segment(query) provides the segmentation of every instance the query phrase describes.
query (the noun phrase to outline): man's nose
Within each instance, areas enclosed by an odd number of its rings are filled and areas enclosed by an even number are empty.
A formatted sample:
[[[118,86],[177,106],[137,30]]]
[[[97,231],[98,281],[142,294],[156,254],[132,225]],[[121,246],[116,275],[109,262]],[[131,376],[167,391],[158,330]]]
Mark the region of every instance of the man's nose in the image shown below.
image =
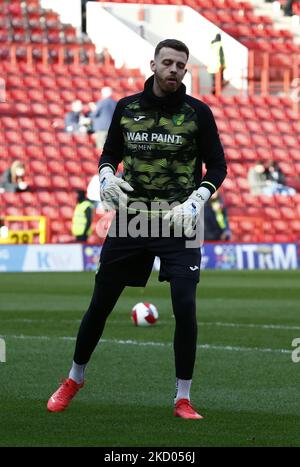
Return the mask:
[[[177,72],[177,68],[175,63],[174,63],[170,66],[170,70],[173,74],[175,72],[176,73]]]

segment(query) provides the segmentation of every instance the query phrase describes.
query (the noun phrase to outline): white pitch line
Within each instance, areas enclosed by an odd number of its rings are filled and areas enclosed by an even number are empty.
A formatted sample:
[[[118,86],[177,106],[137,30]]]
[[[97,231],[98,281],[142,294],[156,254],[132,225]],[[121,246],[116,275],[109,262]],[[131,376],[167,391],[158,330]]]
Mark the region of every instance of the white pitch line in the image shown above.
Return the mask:
[[[248,328],[273,329],[294,330],[300,330],[300,326],[286,325],[267,324],[239,323],[217,322],[198,322],[199,325],[207,325],[224,327],[243,328],[243,327]]]
[[[196,348],[207,350],[223,350],[227,351],[248,352],[278,353],[291,353],[291,350],[285,349],[259,348],[261,347],[245,347],[225,345],[199,344]],[[173,346],[173,343],[160,342],[148,341],[124,340],[114,339],[101,339],[101,344],[133,345],[138,346],[165,347],[169,347]],[[52,340],[54,339],[70,341],[75,341],[76,337],[60,336],[56,336],[52,337],[48,336],[42,336],[10,335],[0,336],[4,338],[20,339],[29,340]]]
[[[287,330],[300,330],[300,326],[287,325],[275,324],[265,324],[243,323],[220,322],[202,321],[198,321],[198,326],[217,326],[221,327],[244,328],[270,329]],[[9,322],[36,323],[39,322],[45,323],[48,322],[56,322],[57,319],[48,320],[42,319],[33,319],[11,318],[4,321]],[[76,320],[71,319],[67,320],[66,319],[58,321],[61,323],[79,323],[82,321],[79,319],[74,319]],[[124,321],[118,320],[114,320],[114,323],[124,323]]]

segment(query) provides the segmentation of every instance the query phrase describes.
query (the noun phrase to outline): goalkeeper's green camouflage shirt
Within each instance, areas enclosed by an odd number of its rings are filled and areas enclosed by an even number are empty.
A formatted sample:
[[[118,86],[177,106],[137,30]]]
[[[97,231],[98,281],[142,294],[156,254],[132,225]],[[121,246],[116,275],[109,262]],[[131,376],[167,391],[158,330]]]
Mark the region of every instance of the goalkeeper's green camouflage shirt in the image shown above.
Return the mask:
[[[226,175],[226,164],[224,154],[213,115],[208,106],[199,100],[187,95],[183,83],[176,92],[165,97],[158,97],[153,94],[153,76],[146,81],[143,92],[122,99],[118,102],[99,163],[99,170],[105,166],[110,166],[115,172],[119,163],[123,160],[124,168],[124,173],[123,177],[135,190],[129,194],[129,202],[140,201],[147,203],[164,201],[171,202],[184,202],[193,191],[201,185],[209,189],[212,193],[218,189]],[[202,179],[202,165],[204,161],[206,168],[206,174]]]

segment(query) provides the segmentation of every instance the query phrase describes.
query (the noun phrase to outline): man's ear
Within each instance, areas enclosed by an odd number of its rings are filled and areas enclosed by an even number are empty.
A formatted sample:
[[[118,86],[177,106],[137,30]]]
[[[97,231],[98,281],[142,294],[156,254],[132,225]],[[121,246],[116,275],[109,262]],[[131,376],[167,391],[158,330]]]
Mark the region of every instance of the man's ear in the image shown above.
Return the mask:
[[[150,68],[152,72],[155,72],[156,70],[156,65],[154,60],[151,60],[150,63]]]

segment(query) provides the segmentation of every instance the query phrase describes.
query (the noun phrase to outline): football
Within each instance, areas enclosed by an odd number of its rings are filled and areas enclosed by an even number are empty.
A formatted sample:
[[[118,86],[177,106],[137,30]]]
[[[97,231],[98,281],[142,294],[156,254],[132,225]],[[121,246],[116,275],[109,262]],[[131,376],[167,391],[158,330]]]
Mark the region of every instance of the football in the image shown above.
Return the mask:
[[[133,323],[137,326],[150,326],[156,323],[159,317],[157,307],[151,303],[141,302],[135,305],[132,310],[132,319]]]

